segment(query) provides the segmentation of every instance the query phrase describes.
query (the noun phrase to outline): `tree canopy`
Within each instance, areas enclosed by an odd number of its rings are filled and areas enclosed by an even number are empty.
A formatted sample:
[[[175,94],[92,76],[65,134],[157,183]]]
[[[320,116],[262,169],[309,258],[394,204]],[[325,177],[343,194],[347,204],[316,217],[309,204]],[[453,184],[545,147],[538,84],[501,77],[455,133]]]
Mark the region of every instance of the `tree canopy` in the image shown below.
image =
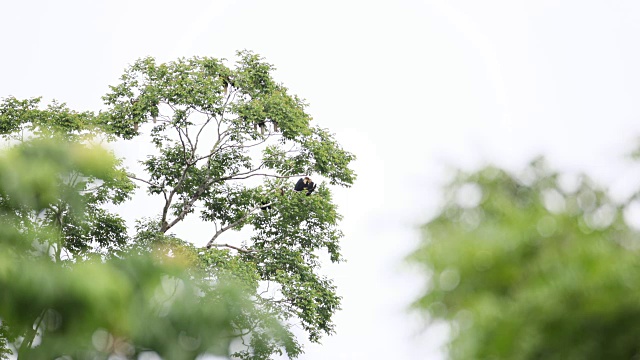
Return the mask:
[[[625,222],[623,212],[629,202],[615,203],[605,189],[597,186],[586,176],[580,176],[571,184],[568,177],[550,170],[542,160],[536,160],[519,176],[494,167],[488,167],[472,173],[461,173],[447,186],[445,204],[440,213],[423,226],[423,241],[410,259],[421,266],[428,276],[426,291],[415,304],[416,308],[426,312],[433,321],[447,321],[452,327],[448,355],[452,359],[634,359],[640,356],[640,294],[635,286],[640,280],[638,233]]]
[[[283,352],[293,359],[303,351],[290,327],[300,326],[313,343],[334,331],[332,316],[340,307],[340,299],[331,280],[321,274],[321,258],[341,262],[339,216],[332,199],[330,185],[350,187],[356,176],[349,166],[356,157],[342,148],[328,130],[314,125],[303,101],[273,79],[274,67],[255,54],[242,50],[234,67],[223,60],[199,56],[160,64],[150,57],[138,60],[126,69],[119,82],[103,98],[106,107],[98,112],[77,112],[56,101],[43,108],[40,98],[25,99],[4,98],[0,104],[0,132],[10,148],[5,154],[14,158],[12,167],[0,172],[0,196],[3,224],[0,240],[14,262],[8,262],[0,282],[12,283],[12,291],[4,292],[7,307],[0,307],[2,326],[0,346],[6,352],[10,343],[31,359],[51,351],[76,358],[93,358],[91,352],[114,353],[114,346],[99,348],[91,335],[128,344],[129,351],[118,355],[133,358],[144,351],[154,351],[167,358],[192,358],[207,351],[225,355],[233,338],[239,342],[230,355],[244,359],[266,359]],[[94,146],[101,141],[128,141],[138,136],[153,143],[155,152],[139,155],[140,169],[125,169],[120,160]],[[145,187],[148,196],[159,196],[163,204],[157,209],[142,209],[135,229],[131,229],[116,208],[131,198],[135,187]],[[212,232],[177,236],[171,229],[189,217],[211,224]],[[292,191],[294,180],[307,175],[322,181],[312,196]],[[159,307],[156,292],[180,288],[180,299]],[[246,229],[250,234],[239,242],[224,240],[231,231]],[[41,325],[53,315],[56,326]],[[28,309],[18,304],[30,298]],[[205,238],[203,248],[192,245]]]

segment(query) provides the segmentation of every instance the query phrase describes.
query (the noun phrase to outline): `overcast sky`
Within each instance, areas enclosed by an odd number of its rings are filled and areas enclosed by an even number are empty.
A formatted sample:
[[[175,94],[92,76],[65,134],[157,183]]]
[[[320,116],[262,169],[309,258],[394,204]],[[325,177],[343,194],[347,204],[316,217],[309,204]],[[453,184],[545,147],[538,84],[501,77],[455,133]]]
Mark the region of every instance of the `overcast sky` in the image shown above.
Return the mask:
[[[358,183],[350,190],[337,190],[336,200],[344,217],[344,255],[349,262],[325,269],[335,278],[343,299],[343,310],[336,315],[337,335],[325,339],[322,345],[308,345],[302,359],[443,359],[441,348],[447,333],[442,326],[423,331],[418,317],[405,310],[424,284],[402,264],[402,258],[417,244],[416,226],[429,219],[439,204],[438,187],[446,178],[447,165],[471,169],[490,162],[512,169],[522,168],[534,155],[545,154],[553,166],[569,172],[587,171],[622,196],[639,183],[640,167],[622,159],[640,133],[640,2],[631,0],[431,1],[195,1],[135,1],[25,0],[3,2],[0,6],[0,96],[55,98],[78,110],[98,110],[103,106],[100,97],[115,83],[125,67],[141,56],[154,56],[161,62],[196,55],[233,58],[235,50],[250,49],[260,54],[277,67],[276,78],[311,104],[309,111],[317,123],[332,130],[344,147],[357,154]]]

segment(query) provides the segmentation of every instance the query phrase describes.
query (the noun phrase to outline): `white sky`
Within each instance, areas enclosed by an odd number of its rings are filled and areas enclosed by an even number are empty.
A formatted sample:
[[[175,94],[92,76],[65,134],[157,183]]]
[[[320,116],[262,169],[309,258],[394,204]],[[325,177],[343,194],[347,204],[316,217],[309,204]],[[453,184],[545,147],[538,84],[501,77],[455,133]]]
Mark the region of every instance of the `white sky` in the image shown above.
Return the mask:
[[[416,225],[427,220],[439,203],[437,188],[444,180],[448,164],[472,169],[490,161],[517,170],[538,153],[547,155],[553,166],[572,172],[586,170],[621,196],[640,183],[640,167],[622,160],[640,133],[640,46],[640,1],[539,0],[535,1],[270,1],[133,1],[27,0],[3,2],[0,6],[0,96],[56,98],[79,110],[98,110],[108,85],[115,84],[123,69],[139,57],[150,55],[161,61],[196,55],[232,58],[236,49],[252,49],[277,66],[276,78],[311,103],[310,111],[316,122],[336,133],[340,142],[357,155],[358,182],[350,191],[338,190],[336,199],[345,218],[343,248],[347,263],[327,268],[344,298],[342,311],[336,315],[337,335],[325,339],[322,345],[308,345],[302,359],[442,359],[441,345],[446,335],[441,326],[422,332],[416,315],[405,311],[422,286],[420,278],[409,272],[400,260],[417,244]]]

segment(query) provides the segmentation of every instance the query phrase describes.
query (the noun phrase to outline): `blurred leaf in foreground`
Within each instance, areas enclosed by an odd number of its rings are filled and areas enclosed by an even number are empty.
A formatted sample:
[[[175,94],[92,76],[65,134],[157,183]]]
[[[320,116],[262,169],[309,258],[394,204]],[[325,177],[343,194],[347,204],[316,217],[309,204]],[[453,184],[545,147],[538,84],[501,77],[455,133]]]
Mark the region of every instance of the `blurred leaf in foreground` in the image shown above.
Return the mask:
[[[227,355],[231,341],[240,335],[233,321],[239,317],[252,313],[253,305],[241,288],[228,277],[208,278],[192,276],[199,266],[189,254],[188,246],[180,243],[158,243],[154,250],[143,255],[121,252],[119,256],[103,257],[97,254],[61,259],[58,251],[63,233],[55,223],[39,222],[49,208],[57,204],[64,204],[68,216],[82,218],[88,205],[78,192],[67,191],[65,179],[71,174],[81,174],[87,178],[108,182],[116,160],[102,149],[53,139],[25,141],[0,153],[0,293],[0,358],[6,359],[11,352],[8,344],[13,344],[20,359],[47,359],[69,357],[76,359],[107,358],[110,354],[123,358],[136,358],[141,352],[152,351],[167,359],[193,359],[203,353]],[[265,318],[266,330],[275,333],[282,330],[276,322]]]
[[[410,257],[411,262],[419,264],[428,276],[426,291],[413,306],[427,313],[432,320],[444,320],[451,325],[451,342],[448,349],[450,359],[637,359],[640,355],[640,273],[640,235],[625,223],[623,216],[624,206],[613,201],[606,192],[584,176],[573,179],[549,170],[543,160],[536,160],[519,177],[490,166],[471,174],[461,174],[447,187],[445,204],[440,213],[423,227],[423,239],[419,247]]]

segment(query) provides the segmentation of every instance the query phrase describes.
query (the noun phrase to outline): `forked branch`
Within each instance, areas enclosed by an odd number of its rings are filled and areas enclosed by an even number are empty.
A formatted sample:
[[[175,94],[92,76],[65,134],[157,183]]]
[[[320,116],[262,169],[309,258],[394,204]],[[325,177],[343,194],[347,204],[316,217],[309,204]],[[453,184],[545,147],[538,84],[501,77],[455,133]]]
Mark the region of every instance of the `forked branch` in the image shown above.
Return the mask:
[[[216,246],[214,243],[217,238],[224,232],[237,226],[246,220],[255,210],[272,205],[272,202],[267,204],[262,204],[258,205],[251,209],[243,216],[239,219],[234,222],[229,224],[226,226],[222,227],[218,230],[216,232],[206,246],[207,248],[211,248],[212,246]]]

